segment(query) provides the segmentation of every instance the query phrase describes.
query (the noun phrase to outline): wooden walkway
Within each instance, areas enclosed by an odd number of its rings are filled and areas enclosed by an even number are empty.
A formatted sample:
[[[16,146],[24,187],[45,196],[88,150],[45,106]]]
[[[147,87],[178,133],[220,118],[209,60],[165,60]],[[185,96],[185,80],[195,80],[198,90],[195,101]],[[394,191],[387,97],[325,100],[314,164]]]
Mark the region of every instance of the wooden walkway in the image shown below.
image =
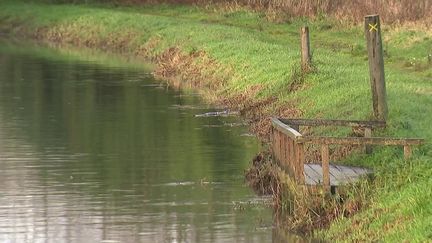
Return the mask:
[[[346,166],[330,164],[329,166],[330,182],[330,186],[336,186],[348,184],[356,181],[363,177],[365,177],[373,173],[373,171],[369,169],[358,167]],[[305,184],[308,185],[314,186],[323,184],[323,170],[321,164],[309,163],[304,165],[304,172]]]
[[[284,119],[272,118],[272,151],[275,159],[279,166],[284,169],[289,176],[299,185],[322,186],[328,188],[354,182],[362,177],[373,173],[370,169],[355,167],[330,164],[330,145],[347,146],[359,145],[365,147],[366,154],[372,153],[372,145],[377,145],[386,146],[390,145],[403,147],[404,155],[405,159],[409,159],[412,153],[412,146],[422,144],[425,140],[416,138],[398,138],[376,137],[372,137],[372,129],[379,127],[385,127],[385,122],[379,121],[317,120],[303,119]],[[299,132],[301,126],[343,126],[352,127],[353,130],[363,130],[363,137],[340,137],[318,136],[305,136]],[[306,144],[313,144],[321,146],[321,162],[309,164],[305,162]]]

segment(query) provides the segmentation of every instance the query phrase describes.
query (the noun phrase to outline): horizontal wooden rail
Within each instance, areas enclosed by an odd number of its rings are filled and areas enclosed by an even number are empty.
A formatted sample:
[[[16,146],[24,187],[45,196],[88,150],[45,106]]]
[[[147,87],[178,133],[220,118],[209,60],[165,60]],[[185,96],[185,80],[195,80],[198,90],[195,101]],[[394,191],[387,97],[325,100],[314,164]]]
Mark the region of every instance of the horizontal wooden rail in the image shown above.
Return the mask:
[[[309,136],[300,138],[295,142],[304,143],[327,144],[350,145],[398,145],[402,146],[411,145],[419,145],[424,143],[424,139],[412,138],[397,138],[375,137],[336,137],[314,136]]]
[[[349,120],[343,120],[321,119],[279,119],[281,122],[289,125],[304,126],[338,126],[359,127],[384,127],[386,126],[386,122],[382,121],[371,121]]]
[[[272,124],[274,128],[283,133],[289,137],[294,140],[296,140],[302,137],[302,136],[298,131],[276,118],[271,118]]]

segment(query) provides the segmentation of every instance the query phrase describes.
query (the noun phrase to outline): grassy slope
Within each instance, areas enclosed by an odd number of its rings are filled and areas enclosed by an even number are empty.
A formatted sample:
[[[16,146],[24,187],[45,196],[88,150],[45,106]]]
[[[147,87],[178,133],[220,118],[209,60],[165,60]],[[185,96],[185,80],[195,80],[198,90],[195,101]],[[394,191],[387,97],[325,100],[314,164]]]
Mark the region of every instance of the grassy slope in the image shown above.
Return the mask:
[[[233,95],[241,93],[257,85],[261,88],[257,98],[277,97],[279,106],[296,102],[304,117],[370,119],[370,93],[367,62],[362,27],[349,27],[330,20],[296,20],[290,23],[280,24],[268,23],[260,14],[241,11],[220,12],[189,7],[158,6],[134,9],[124,8],[108,8],[81,6],[25,4],[4,0],[0,4],[0,30],[9,31],[16,34],[42,29],[48,38],[74,44],[114,49],[131,54],[145,47],[151,47],[149,55],[154,56],[171,47],[178,47],[185,53],[201,50],[221,65],[206,67],[210,73],[214,67],[220,76],[229,69],[229,75],[222,89],[216,91],[221,95]],[[371,198],[370,207],[349,219],[341,219],[335,222],[328,231],[316,232],[320,236],[342,240],[394,240],[408,239],[421,241],[432,237],[432,178],[432,155],[430,143],[432,139],[432,64],[428,64],[427,55],[432,52],[432,31],[412,28],[383,28],[386,53],[386,73],[389,108],[389,128],[378,133],[390,136],[402,136],[425,137],[429,144],[415,150],[415,159],[408,162],[402,161],[400,148],[381,148],[371,157],[353,156],[349,162],[373,167],[377,170],[377,188]],[[314,59],[317,71],[307,76],[302,89],[293,93],[286,92],[291,79],[292,71],[298,67],[299,57],[298,28],[306,23],[310,26]]]

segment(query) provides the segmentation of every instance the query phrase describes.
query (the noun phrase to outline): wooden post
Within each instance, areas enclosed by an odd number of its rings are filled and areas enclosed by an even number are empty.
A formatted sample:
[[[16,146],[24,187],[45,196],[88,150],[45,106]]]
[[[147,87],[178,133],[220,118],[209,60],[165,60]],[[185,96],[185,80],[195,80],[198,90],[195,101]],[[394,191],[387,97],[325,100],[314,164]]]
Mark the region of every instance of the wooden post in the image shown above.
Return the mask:
[[[309,71],[311,66],[310,44],[309,35],[309,30],[307,26],[305,26],[301,28],[301,49],[302,67],[303,71]]]
[[[369,127],[365,127],[364,132],[364,137],[371,137],[372,135],[372,129]],[[372,154],[372,146],[370,145],[365,145],[365,150],[366,154]]]
[[[410,158],[412,153],[411,146],[407,145],[406,145],[404,147],[404,159],[407,160]]]
[[[330,158],[329,153],[329,146],[327,145],[322,145],[321,148],[322,169],[323,175],[323,184],[324,188],[326,188],[327,192],[330,188],[330,181],[329,162]]]
[[[271,131],[271,145],[272,155],[273,153],[274,157],[277,157],[275,148],[276,146],[275,147],[276,143],[276,128],[275,130],[272,126]]]
[[[380,22],[379,15],[370,15],[365,17],[365,35],[367,43],[368,55],[369,60],[370,80],[372,92],[373,105],[373,109],[374,115],[376,119],[384,121],[386,120],[388,111],[386,97],[386,91],[385,78],[384,67],[383,52],[381,36]]]

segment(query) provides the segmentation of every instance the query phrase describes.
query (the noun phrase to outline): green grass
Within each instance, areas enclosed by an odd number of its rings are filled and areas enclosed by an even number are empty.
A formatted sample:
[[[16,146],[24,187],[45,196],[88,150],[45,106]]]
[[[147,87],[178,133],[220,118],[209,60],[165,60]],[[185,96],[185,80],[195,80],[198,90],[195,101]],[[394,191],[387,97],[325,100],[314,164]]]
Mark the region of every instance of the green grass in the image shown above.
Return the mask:
[[[15,35],[42,30],[44,39],[56,40],[63,43],[131,54],[152,43],[149,56],[156,56],[171,47],[179,47],[185,54],[203,50],[208,57],[216,61],[218,65],[202,67],[206,73],[215,71],[215,75],[227,76],[225,85],[215,92],[223,97],[242,93],[256,86],[261,88],[255,98],[277,97],[277,107],[295,103],[303,112],[303,118],[371,119],[371,100],[367,59],[362,25],[350,26],[331,19],[319,19],[314,21],[299,19],[286,23],[272,23],[267,21],[262,14],[250,12],[240,9],[233,11],[217,11],[211,8],[203,9],[194,7],[161,5],[133,8],[90,5],[48,5],[4,0],[0,4],[0,30]],[[428,60],[428,55],[432,54],[432,34],[430,30],[407,26],[403,27],[387,26],[383,24],[387,89],[389,109],[388,129],[377,133],[388,136],[424,137],[427,144],[416,149],[412,161],[403,161],[401,148],[378,148],[372,156],[353,156],[346,162],[371,167],[376,171],[375,188],[368,208],[348,219],[342,218],[334,222],[328,230],[315,232],[318,236],[330,239],[344,240],[425,241],[432,238],[432,178],[432,154],[431,150],[432,132],[432,64]],[[313,59],[316,71],[306,76],[305,82],[299,91],[287,92],[291,79],[292,71],[298,66],[300,57],[298,31],[303,24],[308,24],[311,31],[311,43],[313,50]]]

